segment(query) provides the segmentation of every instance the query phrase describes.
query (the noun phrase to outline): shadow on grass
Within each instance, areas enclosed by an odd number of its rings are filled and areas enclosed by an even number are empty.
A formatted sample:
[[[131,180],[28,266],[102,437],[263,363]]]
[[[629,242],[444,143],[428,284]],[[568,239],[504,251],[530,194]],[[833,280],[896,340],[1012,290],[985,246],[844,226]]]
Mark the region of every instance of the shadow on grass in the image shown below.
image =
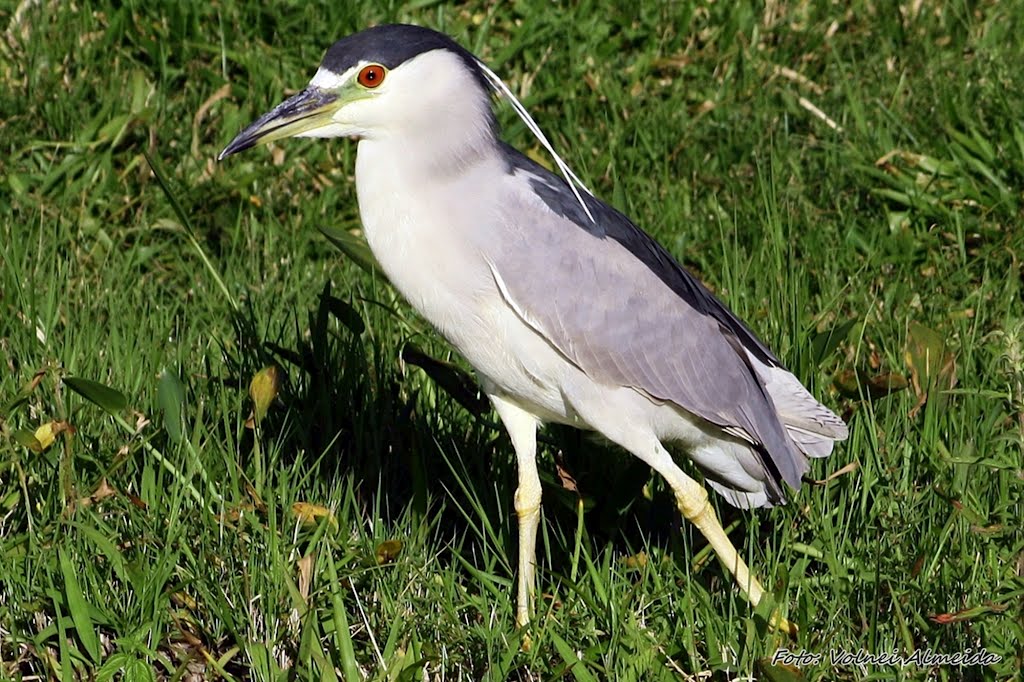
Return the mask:
[[[260,323],[251,309],[235,315],[236,349],[224,352],[231,378],[224,382],[241,388],[263,367],[274,363],[286,369],[278,407],[268,413],[262,427],[286,461],[302,452],[318,464],[315,475],[326,482],[350,476],[361,506],[378,512],[384,525],[397,524],[409,510],[433,527],[442,561],[450,561],[452,548],[468,558],[486,553],[485,544],[497,540],[504,563],[512,570],[518,550],[513,503],[518,476],[511,442],[470,375],[452,364],[431,357],[407,344],[402,351],[363,338],[367,326],[354,306],[333,295],[328,283],[320,294],[317,307],[306,312],[306,332],[296,312],[292,347],[260,339]],[[671,497],[647,465],[589,433],[558,425],[541,430],[539,454],[546,524],[560,540],[549,544],[545,568],[566,576],[574,549],[579,503],[583,503],[585,539],[595,555],[610,545],[616,555],[630,555],[649,545],[669,546],[674,562],[682,564],[694,558],[682,545],[682,522]],[[487,518],[496,535],[489,540],[475,521]],[[252,452],[253,431],[249,430],[238,451]],[[723,507],[725,525],[743,513]],[[416,376],[419,370],[402,372],[413,363],[426,369],[427,378]],[[712,570],[700,575],[710,583],[720,577]]]

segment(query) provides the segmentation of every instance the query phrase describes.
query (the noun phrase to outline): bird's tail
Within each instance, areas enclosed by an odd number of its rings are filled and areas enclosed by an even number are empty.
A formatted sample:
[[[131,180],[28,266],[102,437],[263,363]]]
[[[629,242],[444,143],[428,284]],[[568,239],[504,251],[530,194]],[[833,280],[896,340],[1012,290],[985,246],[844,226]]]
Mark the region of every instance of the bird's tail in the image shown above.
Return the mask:
[[[817,401],[793,374],[781,367],[770,367],[755,361],[755,369],[775,407],[780,421],[799,450],[807,456],[817,458],[828,456],[832,452],[834,442],[845,440],[848,436],[848,428],[845,422],[832,411]]]
[[[845,440],[848,436],[848,427],[842,419],[815,399],[792,373],[781,367],[767,365],[748,352],[749,361],[776,410],[776,415],[795,449],[791,456],[797,459],[799,471],[804,472],[808,469],[807,457],[820,458],[830,455],[835,442]],[[727,481],[716,478],[713,471],[705,471],[705,480],[733,506],[746,509],[760,507],[767,507],[785,503],[785,496],[772,495],[770,486],[755,490],[744,490]]]

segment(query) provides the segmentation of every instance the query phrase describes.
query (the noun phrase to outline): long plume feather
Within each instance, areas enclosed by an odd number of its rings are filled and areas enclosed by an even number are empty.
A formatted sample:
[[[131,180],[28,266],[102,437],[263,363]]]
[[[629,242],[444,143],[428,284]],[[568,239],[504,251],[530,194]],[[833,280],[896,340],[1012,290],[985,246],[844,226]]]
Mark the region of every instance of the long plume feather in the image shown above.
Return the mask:
[[[580,205],[592,223],[597,223],[579,191],[580,189],[592,197],[593,194],[556,152],[553,147],[531,115],[500,77],[481,61],[477,60],[479,66],[490,82],[495,91],[507,99],[516,113],[544,148],[551,156]]]

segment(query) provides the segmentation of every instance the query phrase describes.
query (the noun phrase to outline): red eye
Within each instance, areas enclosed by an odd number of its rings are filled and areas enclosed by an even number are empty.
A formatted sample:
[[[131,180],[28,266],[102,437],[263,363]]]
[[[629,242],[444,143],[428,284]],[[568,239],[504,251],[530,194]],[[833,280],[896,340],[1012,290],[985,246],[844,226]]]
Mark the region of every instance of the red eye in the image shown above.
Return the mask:
[[[372,64],[363,68],[359,73],[357,79],[358,83],[364,87],[369,88],[376,88],[384,81],[386,74],[386,70],[382,65]]]

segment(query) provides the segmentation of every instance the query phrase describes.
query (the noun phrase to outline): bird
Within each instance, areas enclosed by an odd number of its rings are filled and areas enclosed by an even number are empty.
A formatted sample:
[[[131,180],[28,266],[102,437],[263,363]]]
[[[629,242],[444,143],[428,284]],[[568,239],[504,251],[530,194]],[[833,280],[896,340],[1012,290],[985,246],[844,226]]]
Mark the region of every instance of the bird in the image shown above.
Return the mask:
[[[784,504],[809,467],[809,458],[827,457],[848,434],[847,423],[818,401],[754,332],[650,236],[618,210],[593,195],[564,162],[518,99],[485,63],[447,35],[425,27],[385,23],[345,37],[330,46],[308,85],[245,128],[219,153],[218,160],[262,143],[293,137],[356,139],[355,184],[362,231],[381,269],[400,293],[468,362],[508,434],[515,453],[518,479],[513,501],[518,523],[516,623],[525,628],[533,612],[536,540],[543,496],[536,462],[538,429],[551,422],[596,432],[643,461],[666,480],[681,515],[698,528],[752,605],[759,604],[765,591],[724,532],[705,487],[683,470],[664,444],[677,443],[709,485],[731,505],[746,509]],[[494,108],[496,97],[505,97],[553,159],[557,174],[503,141]],[[777,612],[771,623],[792,635],[796,628]]]

